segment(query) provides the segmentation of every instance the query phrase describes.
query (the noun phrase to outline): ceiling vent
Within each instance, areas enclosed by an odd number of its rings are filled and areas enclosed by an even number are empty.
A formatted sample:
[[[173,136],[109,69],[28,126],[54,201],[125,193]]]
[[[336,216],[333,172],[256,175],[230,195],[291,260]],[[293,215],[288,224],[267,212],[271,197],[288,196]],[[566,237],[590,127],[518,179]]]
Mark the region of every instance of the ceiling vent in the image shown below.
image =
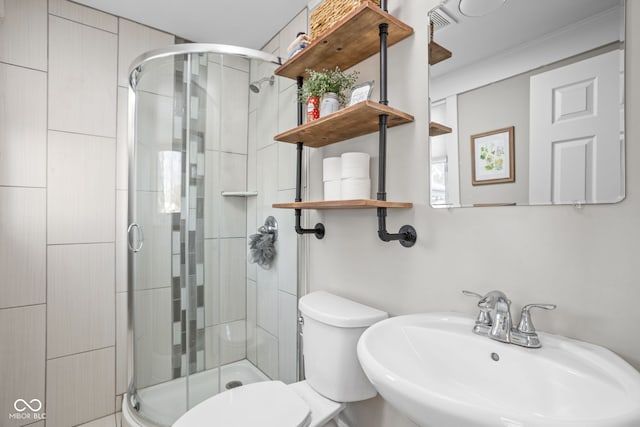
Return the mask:
[[[449,14],[439,7],[435,9],[430,12],[430,19],[434,26],[434,31],[437,31],[451,25],[455,24],[456,22]]]

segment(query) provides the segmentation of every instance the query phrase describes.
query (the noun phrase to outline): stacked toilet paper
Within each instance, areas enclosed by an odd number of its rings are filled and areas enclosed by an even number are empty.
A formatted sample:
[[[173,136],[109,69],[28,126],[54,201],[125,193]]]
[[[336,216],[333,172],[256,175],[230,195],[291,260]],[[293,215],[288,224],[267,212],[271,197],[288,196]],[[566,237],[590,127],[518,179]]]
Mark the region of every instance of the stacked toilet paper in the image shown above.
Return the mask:
[[[345,153],[340,157],[331,157],[323,159],[323,168],[324,196],[325,200],[338,200],[369,199],[371,191],[371,183],[369,173],[369,155],[365,153],[354,152]]]
[[[323,159],[323,171],[324,193],[324,200],[341,200],[341,157],[329,157],[327,158]]]

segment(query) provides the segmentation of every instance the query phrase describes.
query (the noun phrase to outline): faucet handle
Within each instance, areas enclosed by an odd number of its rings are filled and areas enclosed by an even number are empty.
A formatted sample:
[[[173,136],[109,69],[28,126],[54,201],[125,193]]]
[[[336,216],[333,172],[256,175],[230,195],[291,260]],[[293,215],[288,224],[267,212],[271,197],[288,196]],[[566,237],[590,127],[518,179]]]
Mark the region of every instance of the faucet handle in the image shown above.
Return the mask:
[[[476,325],[481,325],[492,326],[492,320],[490,314],[490,310],[491,309],[479,306],[480,311],[476,320]],[[482,300],[486,297],[473,291],[463,290],[462,292],[465,296],[476,297],[477,299]]]
[[[462,293],[466,296],[476,297],[476,298],[480,299],[484,298],[484,296],[475,292],[467,290],[462,290]]]
[[[524,334],[534,334],[536,331],[531,318],[530,310],[533,308],[538,308],[546,310],[553,310],[557,308],[557,305],[553,304],[528,304],[522,308],[520,321],[517,330]]]

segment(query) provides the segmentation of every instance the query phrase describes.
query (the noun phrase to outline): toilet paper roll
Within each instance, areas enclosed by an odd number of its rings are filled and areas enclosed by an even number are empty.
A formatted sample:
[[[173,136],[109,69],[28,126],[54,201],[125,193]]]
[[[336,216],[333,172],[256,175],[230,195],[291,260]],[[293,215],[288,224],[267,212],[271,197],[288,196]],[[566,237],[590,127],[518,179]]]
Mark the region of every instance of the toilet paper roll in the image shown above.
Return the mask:
[[[324,181],[324,200],[341,200],[341,180],[334,180],[332,181]]]
[[[343,200],[364,199],[369,199],[371,192],[371,180],[368,178],[364,179],[360,178],[349,178],[341,180],[341,197]]]
[[[341,179],[354,178],[365,179],[369,178],[369,161],[370,157],[367,153],[355,152],[351,152],[347,153],[343,153],[341,157]]]
[[[323,181],[333,181],[341,179],[341,157],[328,157],[323,159]]]

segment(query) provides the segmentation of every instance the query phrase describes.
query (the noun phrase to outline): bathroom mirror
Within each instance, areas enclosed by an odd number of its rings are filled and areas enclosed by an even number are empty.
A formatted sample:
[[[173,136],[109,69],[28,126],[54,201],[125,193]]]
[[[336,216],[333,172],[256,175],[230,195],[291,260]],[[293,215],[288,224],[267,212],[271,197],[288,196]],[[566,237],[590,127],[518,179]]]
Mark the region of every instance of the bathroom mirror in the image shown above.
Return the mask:
[[[496,206],[613,203],[625,198],[624,84],[624,28],[625,4],[623,0],[506,0],[500,7],[467,17],[460,12],[460,0],[447,0],[429,14],[429,21],[433,26],[433,42],[452,52],[452,56],[430,66],[430,203],[434,207]]]

